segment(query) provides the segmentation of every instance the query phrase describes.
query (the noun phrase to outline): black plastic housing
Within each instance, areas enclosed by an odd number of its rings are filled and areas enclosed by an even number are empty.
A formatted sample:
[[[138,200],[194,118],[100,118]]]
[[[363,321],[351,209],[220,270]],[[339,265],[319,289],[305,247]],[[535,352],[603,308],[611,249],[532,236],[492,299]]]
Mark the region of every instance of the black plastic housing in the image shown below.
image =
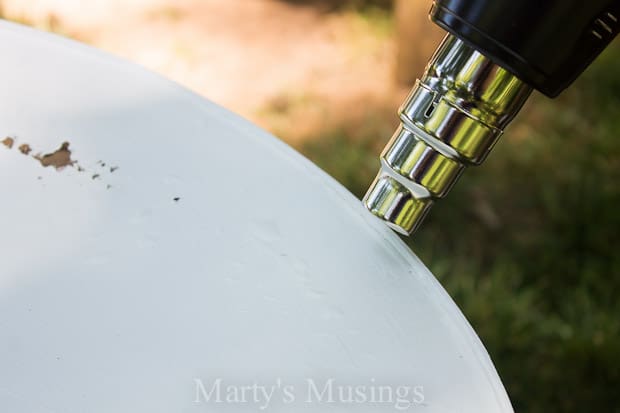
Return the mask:
[[[492,60],[549,97],[554,97],[571,84],[614,38],[620,30],[620,0],[435,0],[431,12],[431,17],[434,22],[472,46]]]

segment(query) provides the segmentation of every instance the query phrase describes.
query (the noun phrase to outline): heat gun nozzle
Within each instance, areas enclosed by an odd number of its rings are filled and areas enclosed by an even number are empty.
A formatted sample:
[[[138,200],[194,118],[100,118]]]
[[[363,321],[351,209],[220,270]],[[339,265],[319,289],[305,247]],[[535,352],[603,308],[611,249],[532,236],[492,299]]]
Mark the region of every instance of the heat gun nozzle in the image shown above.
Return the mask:
[[[416,84],[399,111],[401,124],[381,154],[381,170],[363,199],[363,203],[370,212],[386,221],[391,227],[401,233],[409,235],[420,225],[434,201],[445,196],[459,178],[466,166],[482,163],[497,141],[506,125],[512,120],[529,96],[532,89],[508,71],[452,35],[447,35],[433,56],[423,76]]]

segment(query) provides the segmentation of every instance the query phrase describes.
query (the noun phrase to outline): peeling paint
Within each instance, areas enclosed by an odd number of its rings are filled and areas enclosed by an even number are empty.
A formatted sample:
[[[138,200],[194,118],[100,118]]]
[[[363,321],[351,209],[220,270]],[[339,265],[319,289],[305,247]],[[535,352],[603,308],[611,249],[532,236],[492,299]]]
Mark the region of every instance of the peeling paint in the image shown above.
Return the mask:
[[[53,152],[42,155],[40,152],[35,155],[31,155],[33,148],[27,143],[20,144],[17,148],[21,154],[25,155],[37,160],[43,167],[53,166],[58,172],[67,167],[74,167],[79,172],[88,172],[86,168],[79,164],[77,160],[71,159],[72,151],[69,149],[70,143],[65,140],[58,149]],[[16,145],[18,139],[14,137],[6,136],[0,143],[10,150]],[[116,166],[107,166],[104,161],[99,160],[95,163],[102,168],[106,168],[110,173],[114,173],[120,167]],[[98,172],[92,171],[91,180],[101,180],[103,172]],[[106,189],[112,188],[110,184],[106,184]],[[36,179],[41,180],[40,176]]]
[[[31,148],[28,144],[24,143],[18,147],[19,150],[22,154],[27,155],[31,152],[32,149]]]
[[[10,149],[12,148],[14,143],[14,139],[10,137],[6,137],[1,143],[6,146],[6,147]]]
[[[47,167],[52,166],[59,170],[67,166],[72,166],[74,162],[71,159],[71,152],[69,149],[69,142],[63,142],[60,148],[54,152],[40,156],[35,156],[35,159],[39,160],[42,166]]]

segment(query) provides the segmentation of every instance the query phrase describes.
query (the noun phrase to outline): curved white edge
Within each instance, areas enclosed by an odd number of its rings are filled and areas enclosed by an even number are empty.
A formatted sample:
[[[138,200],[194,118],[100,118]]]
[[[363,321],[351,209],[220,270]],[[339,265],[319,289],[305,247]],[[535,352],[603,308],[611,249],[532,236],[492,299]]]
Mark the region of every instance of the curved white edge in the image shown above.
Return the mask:
[[[272,135],[259,129],[248,121],[237,115],[156,74],[118,58],[113,58],[105,53],[63,37],[38,32],[32,29],[8,22],[0,22],[0,39],[10,37],[38,43],[42,46],[52,48],[69,55],[79,56],[85,60],[96,60],[99,64],[113,68],[119,73],[129,73],[143,77],[150,77],[172,89],[182,98],[192,102],[204,112],[205,118],[216,118],[221,122],[226,123],[229,128],[238,130],[241,135],[252,135],[264,141],[267,147],[290,165],[290,169],[296,169],[324,187],[331,197],[336,198],[343,209],[347,209],[356,216],[360,226],[367,232],[369,237],[380,238],[384,244],[386,252],[395,260],[399,260],[411,268],[425,268],[423,264],[402,241],[399,237],[379,220],[367,213],[358,200],[345,188],[289,146]],[[496,401],[501,411],[508,412],[512,411],[508,398],[492,363],[481,342],[470,325],[449,296],[431,273],[426,270],[420,274],[411,273],[421,284],[429,295],[435,296],[435,302],[440,303],[451,324],[461,332],[469,341],[469,349],[483,367],[486,373],[489,388],[493,390]],[[2,403],[3,391],[0,387],[0,407]],[[11,64],[5,60],[4,64]]]

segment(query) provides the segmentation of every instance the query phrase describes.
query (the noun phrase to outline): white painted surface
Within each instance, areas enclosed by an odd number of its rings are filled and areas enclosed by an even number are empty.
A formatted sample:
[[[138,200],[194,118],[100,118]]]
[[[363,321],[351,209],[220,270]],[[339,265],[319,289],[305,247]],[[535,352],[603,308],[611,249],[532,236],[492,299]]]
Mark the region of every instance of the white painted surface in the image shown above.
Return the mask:
[[[207,385],[219,377],[232,384],[296,383],[297,405],[285,405],[277,395],[266,411],[394,411],[394,405],[301,403],[306,377],[319,381],[332,377],[340,385],[423,385],[424,403],[409,408],[426,412],[511,412],[510,405],[488,356],[469,325],[435,279],[396,236],[366,212],[351,194],[294,151],[251,124],[151,73],[69,41],[4,23],[0,24],[0,80],[0,139],[8,134],[18,139],[12,150],[0,145],[0,396],[0,411],[13,413],[258,411],[258,405],[195,403],[195,378]],[[36,154],[53,152],[64,141],[69,141],[73,158],[86,170],[42,168],[38,161],[17,151],[17,144],[28,143]]]

